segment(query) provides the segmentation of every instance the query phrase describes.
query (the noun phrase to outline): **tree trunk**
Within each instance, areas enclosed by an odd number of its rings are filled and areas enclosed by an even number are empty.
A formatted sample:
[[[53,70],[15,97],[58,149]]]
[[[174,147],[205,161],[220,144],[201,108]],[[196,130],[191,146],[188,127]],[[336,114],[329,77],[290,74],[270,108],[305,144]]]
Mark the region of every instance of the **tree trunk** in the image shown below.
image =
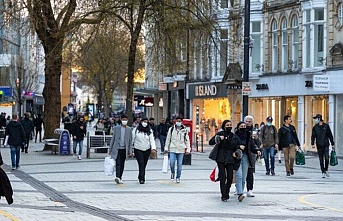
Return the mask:
[[[55,44],[51,41],[46,43],[50,45],[44,45],[45,53],[45,85],[43,91],[43,95],[45,100],[44,111],[45,113],[44,138],[52,138],[55,129],[60,127],[60,120],[61,102],[60,85],[60,81],[62,62],[62,48],[63,48],[62,44]],[[63,38],[62,40],[56,42],[63,42]]]
[[[130,47],[129,55],[128,68],[127,87],[127,93],[126,108],[126,112],[129,120],[129,124],[131,124],[133,123],[132,118],[133,120],[133,112],[132,107],[133,101],[134,95],[133,97],[134,79],[135,59],[137,43],[138,42],[138,38],[137,36],[136,41],[132,36]]]

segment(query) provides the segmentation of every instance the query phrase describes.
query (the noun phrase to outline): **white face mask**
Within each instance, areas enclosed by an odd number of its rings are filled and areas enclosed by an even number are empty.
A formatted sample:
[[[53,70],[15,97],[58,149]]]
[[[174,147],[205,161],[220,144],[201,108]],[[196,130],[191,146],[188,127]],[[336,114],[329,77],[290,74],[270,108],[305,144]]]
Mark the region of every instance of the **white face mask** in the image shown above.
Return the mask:
[[[127,125],[127,122],[129,121],[122,121],[122,125]]]
[[[181,122],[176,122],[176,126],[179,127],[181,126]]]
[[[148,123],[144,122],[142,124],[143,127],[147,127]]]

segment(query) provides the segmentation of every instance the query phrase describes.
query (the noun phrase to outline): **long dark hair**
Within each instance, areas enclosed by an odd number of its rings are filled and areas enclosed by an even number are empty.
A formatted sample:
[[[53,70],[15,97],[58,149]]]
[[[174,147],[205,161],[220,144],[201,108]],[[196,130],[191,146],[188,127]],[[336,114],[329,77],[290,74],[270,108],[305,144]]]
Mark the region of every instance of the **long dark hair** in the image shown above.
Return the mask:
[[[150,135],[151,133],[151,128],[149,122],[148,125],[145,127],[142,126],[142,122],[141,121],[137,127],[137,131],[141,133],[146,133],[144,134]]]

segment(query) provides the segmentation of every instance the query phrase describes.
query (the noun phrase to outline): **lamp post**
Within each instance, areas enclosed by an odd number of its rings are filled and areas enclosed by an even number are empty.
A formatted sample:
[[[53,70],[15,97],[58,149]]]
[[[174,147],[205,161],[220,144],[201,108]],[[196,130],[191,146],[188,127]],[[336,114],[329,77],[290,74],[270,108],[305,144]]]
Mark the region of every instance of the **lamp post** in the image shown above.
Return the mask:
[[[245,82],[249,82],[249,58],[250,38],[250,0],[245,0],[245,6],[244,25],[244,54],[243,65],[244,63],[243,70],[243,81]],[[248,100],[249,96],[247,95],[243,95],[243,117],[247,116],[248,114]]]

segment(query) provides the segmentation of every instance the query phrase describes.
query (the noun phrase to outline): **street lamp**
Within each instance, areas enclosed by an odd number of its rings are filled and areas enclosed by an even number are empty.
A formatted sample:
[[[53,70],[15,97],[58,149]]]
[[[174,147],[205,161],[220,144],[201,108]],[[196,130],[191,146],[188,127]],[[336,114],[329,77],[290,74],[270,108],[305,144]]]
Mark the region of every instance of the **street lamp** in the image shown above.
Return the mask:
[[[244,62],[243,71],[243,81],[245,82],[249,82],[249,58],[250,38],[250,0],[245,0],[245,6],[244,25],[244,57],[243,64]],[[247,116],[248,114],[248,100],[249,96],[247,95],[243,95],[243,117]]]

